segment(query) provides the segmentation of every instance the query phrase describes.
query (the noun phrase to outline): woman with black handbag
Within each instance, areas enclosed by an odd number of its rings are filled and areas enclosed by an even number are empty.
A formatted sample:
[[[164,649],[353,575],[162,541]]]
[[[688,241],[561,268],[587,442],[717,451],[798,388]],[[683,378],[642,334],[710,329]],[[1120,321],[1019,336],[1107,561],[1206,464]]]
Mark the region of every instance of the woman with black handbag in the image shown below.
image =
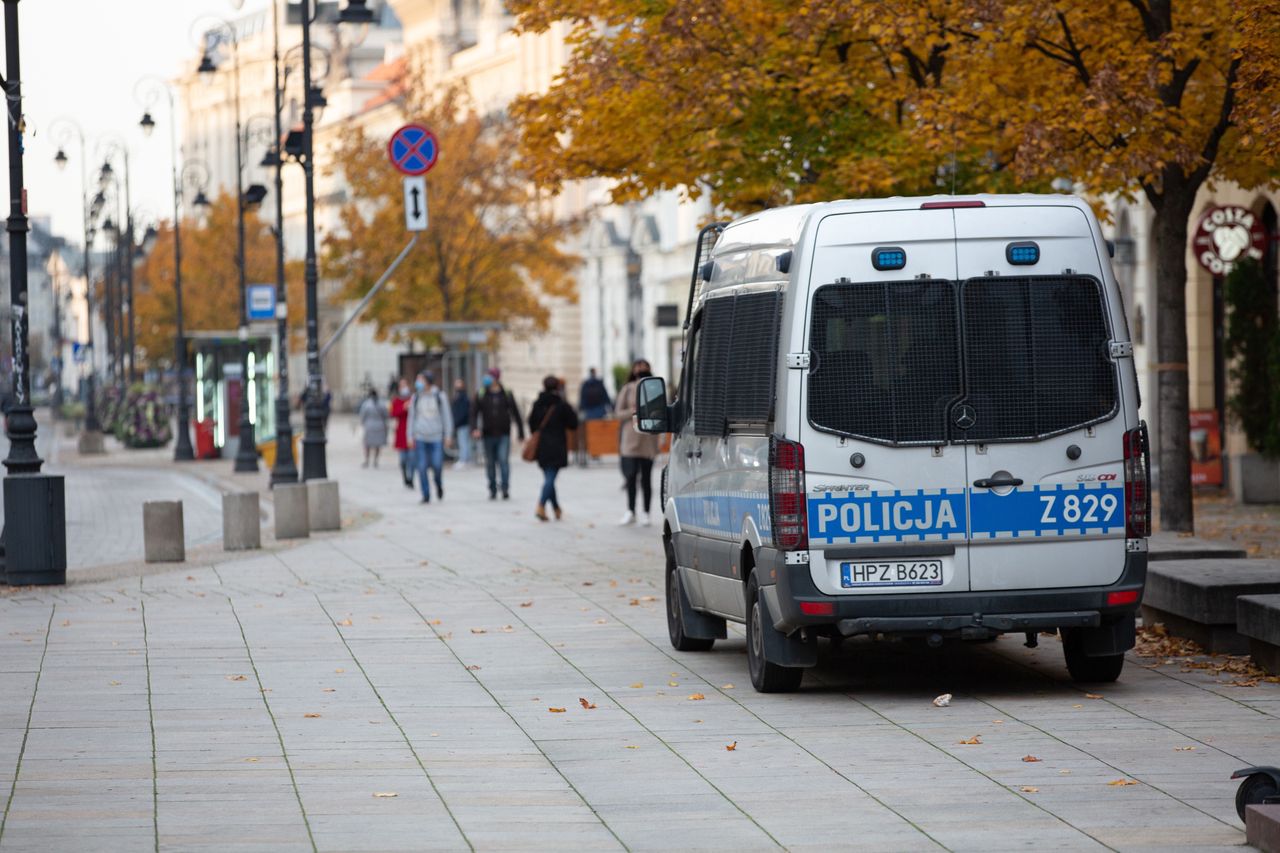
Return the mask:
[[[563,386],[557,377],[550,375],[544,379],[543,390],[533,405],[528,421],[532,433],[528,440],[523,456],[531,461],[536,461],[545,475],[535,514],[542,521],[548,520],[546,507],[549,503],[557,520],[563,518],[555,486],[559,470],[568,466],[568,445],[566,432],[578,428],[578,418],[573,408],[563,398]]]

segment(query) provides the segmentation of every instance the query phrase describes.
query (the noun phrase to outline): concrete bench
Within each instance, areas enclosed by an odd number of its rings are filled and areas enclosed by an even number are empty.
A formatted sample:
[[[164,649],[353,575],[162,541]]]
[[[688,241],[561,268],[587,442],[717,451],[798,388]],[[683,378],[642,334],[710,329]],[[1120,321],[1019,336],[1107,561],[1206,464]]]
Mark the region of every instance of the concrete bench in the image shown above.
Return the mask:
[[[1186,536],[1173,532],[1161,531],[1153,534],[1148,541],[1149,547],[1148,562],[1180,560],[1221,559],[1245,559],[1248,555],[1244,548],[1233,545],[1210,541],[1191,536]]]
[[[1163,623],[1172,634],[1193,640],[1211,653],[1248,654],[1249,641],[1237,632],[1237,600],[1240,596],[1280,593],[1280,559],[1241,559],[1236,560],[1183,560],[1160,562],[1149,565],[1142,611],[1145,624]]]
[[[1280,805],[1273,804],[1249,805],[1246,810],[1246,843],[1264,853],[1280,853]]]
[[[145,563],[164,562],[181,562],[185,560],[185,546],[182,501],[148,501],[143,503],[144,548]]]
[[[1270,673],[1280,675],[1280,594],[1241,596],[1237,602],[1237,632],[1248,639],[1250,655],[1255,663]]]

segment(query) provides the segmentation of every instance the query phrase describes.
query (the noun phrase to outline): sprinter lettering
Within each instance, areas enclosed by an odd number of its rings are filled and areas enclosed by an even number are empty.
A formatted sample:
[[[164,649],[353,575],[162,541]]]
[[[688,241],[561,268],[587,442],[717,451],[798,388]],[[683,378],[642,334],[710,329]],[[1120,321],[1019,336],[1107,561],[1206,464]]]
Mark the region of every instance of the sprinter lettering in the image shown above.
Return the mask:
[[[959,495],[936,494],[932,495],[883,493],[833,495],[810,498],[811,538],[822,540],[855,539],[895,539],[911,537],[964,535],[963,498]]]

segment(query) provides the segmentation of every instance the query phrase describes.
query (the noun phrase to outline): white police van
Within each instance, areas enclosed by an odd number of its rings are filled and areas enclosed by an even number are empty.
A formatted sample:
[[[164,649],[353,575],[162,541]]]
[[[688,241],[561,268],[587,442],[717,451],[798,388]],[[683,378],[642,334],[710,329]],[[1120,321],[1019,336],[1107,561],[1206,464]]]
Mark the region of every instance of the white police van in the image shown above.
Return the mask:
[[[985,639],[1009,632],[1061,631],[1069,673],[1079,681],[1114,681],[1134,640],[1134,622],[1145,579],[1150,512],[1147,439],[1121,298],[1097,221],[1084,201],[1066,196],[994,195],[829,202],[775,209],[702,231],[690,295],[684,369],[671,406],[663,379],[647,378],[640,387],[639,429],[675,433],[663,487],[669,632],[677,650],[705,650],[725,635],[725,619],[746,623],[751,681],[762,692],[797,689],[805,667],[815,664],[817,638],[859,636]]]

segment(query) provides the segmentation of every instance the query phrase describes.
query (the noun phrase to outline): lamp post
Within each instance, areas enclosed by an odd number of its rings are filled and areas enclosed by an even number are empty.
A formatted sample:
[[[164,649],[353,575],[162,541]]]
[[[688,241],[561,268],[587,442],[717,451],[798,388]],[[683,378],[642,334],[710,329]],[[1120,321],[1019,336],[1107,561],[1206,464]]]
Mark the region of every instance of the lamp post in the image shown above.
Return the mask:
[[[306,430],[303,441],[303,480],[326,479],[327,474],[322,377],[318,340],[318,302],[317,295],[318,275],[315,232],[314,157],[314,117],[315,93],[312,86],[311,63],[311,27],[314,5],[313,0],[302,0],[301,28],[302,32],[301,45],[303,77],[303,134],[301,159],[304,171],[304,187],[306,222],[306,241],[304,275],[306,302],[306,337],[308,381],[305,415]],[[369,24],[373,19],[373,12],[366,7],[365,0],[352,0],[339,16],[339,23]]]
[[[178,150],[176,131],[177,119],[173,89],[160,78],[146,78],[138,85],[151,85],[153,93],[164,92],[169,108],[171,155],[171,172],[173,200],[174,272],[175,313],[176,326],[175,345],[177,384],[177,429],[174,452],[174,461],[192,461],[195,457],[190,437],[190,413],[188,399],[188,369],[183,307],[181,223],[182,211],[182,186],[179,176]],[[148,107],[139,123],[144,135],[150,136],[156,124]],[[147,103],[155,102],[154,93]]]
[[[31,405],[29,381],[27,255],[26,236],[28,229],[23,168],[25,123],[22,111],[23,102],[20,77],[18,0],[4,0],[4,18],[6,63],[3,82],[7,130],[10,210],[6,225],[9,237],[10,285],[14,404],[6,415],[6,432],[10,441],[3,490],[7,524],[4,532],[6,581],[14,585],[27,583],[50,584],[65,583],[66,563],[65,524],[65,485],[62,477],[41,474],[42,461],[36,450],[37,425]]]
[[[80,438],[79,447],[81,453],[99,453],[103,451],[100,425],[97,418],[96,405],[96,373],[94,364],[96,356],[93,343],[93,294],[91,260],[91,249],[93,241],[92,221],[95,217],[91,215],[87,176],[86,138],[80,126],[69,118],[58,118],[50,127],[54,136],[62,140],[53,160],[59,168],[64,170],[69,159],[65,152],[65,142],[74,136],[79,143],[82,189],[83,239],[86,313],[87,319],[86,345],[88,365],[87,390],[83,431]]]
[[[249,358],[245,256],[245,200],[243,184],[243,150],[240,114],[240,75],[239,38],[234,25],[226,21],[221,21],[220,36],[231,44],[233,64],[237,217],[237,267],[240,304],[239,335],[241,342],[242,370],[242,385],[239,418],[239,442],[233,470],[238,473],[258,472],[257,454],[253,424],[249,417],[248,393],[250,389]],[[198,69],[198,73],[209,74],[218,71],[211,52],[215,45],[206,44],[206,49]]]
[[[283,154],[281,147],[283,138],[281,68],[279,45],[279,15],[278,4],[272,0],[274,145],[262,164],[274,166],[276,217],[277,334],[278,338],[276,418],[276,453],[269,484],[297,483],[298,472],[293,453],[292,428],[290,422],[287,294],[283,232]]]
[[[109,138],[106,142],[107,150],[99,175],[99,184],[102,191],[113,186],[117,207],[117,230],[113,233],[117,268],[116,331],[116,354],[119,367],[117,379],[127,385],[136,381],[134,297],[134,265],[133,261],[134,225],[131,196],[130,163],[128,150],[121,139]],[[112,159],[117,158],[123,167],[123,182],[112,165]]]

